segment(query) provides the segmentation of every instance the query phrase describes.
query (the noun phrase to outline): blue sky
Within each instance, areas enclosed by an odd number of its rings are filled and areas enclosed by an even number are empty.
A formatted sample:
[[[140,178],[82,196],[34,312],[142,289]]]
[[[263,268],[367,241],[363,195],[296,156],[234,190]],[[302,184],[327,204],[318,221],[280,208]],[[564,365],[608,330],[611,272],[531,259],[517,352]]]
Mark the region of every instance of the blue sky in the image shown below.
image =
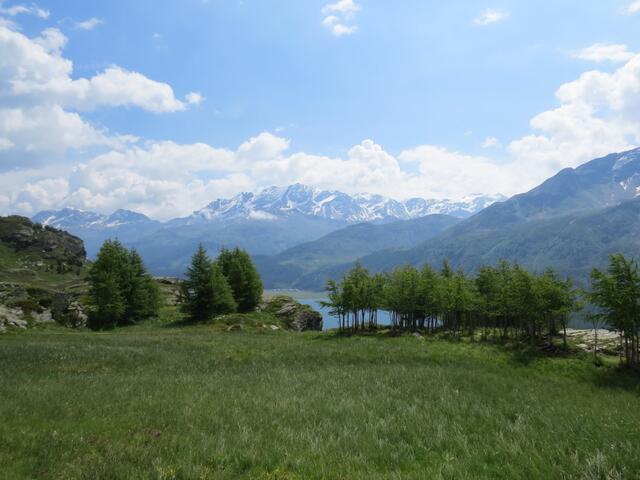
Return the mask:
[[[49,15],[38,14],[35,4],[1,3],[8,31],[37,43],[44,29],[54,29],[65,38],[64,46],[47,47],[54,60],[72,61],[73,69],[64,82],[95,78],[113,66],[170,88],[172,106],[159,108],[135,95],[122,103],[113,96],[96,103],[53,89],[29,86],[29,94],[7,87],[0,97],[3,107],[21,110],[27,118],[35,101],[58,106],[107,138],[88,140],[79,145],[41,145],[37,156],[24,137],[10,137],[16,129],[5,125],[5,143],[11,148],[0,149],[0,184],[12,185],[0,199],[0,210],[25,212],[68,205],[99,210],[129,207],[157,216],[181,214],[207,200],[274,183],[297,181],[346,190],[367,190],[394,196],[461,197],[473,191],[511,194],[528,188],[564,166],[573,166],[601,154],[638,144],[640,116],[633,112],[640,94],[636,51],[640,48],[640,4],[632,1],[404,1],[186,0],[180,1],[121,0],[41,1],[36,6]],[[108,176],[103,166],[116,158],[130,174],[132,197],[89,176]],[[159,194],[160,183],[176,180],[175,170],[195,157],[202,156],[181,180],[182,187],[199,193],[175,201],[178,184]],[[174,154],[174,166],[163,170],[168,177],[149,174],[154,148],[163,159]],[[12,85],[12,75],[33,63],[0,70],[5,85]],[[129,88],[130,76],[121,76],[109,88]],[[164,155],[167,141],[183,152]],[[184,96],[196,91],[204,100],[188,102]],[[326,163],[326,175],[304,172],[315,166],[322,171]],[[64,190],[49,198],[39,190]],[[211,149],[193,155],[194,144]],[[115,142],[122,136],[134,136],[138,141]],[[587,71],[609,77],[584,78]],[[621,99],[605,98],[613,88]],[[10,54],[12,42],[1,51]],[[81,165],[86,179],[77,173]]]

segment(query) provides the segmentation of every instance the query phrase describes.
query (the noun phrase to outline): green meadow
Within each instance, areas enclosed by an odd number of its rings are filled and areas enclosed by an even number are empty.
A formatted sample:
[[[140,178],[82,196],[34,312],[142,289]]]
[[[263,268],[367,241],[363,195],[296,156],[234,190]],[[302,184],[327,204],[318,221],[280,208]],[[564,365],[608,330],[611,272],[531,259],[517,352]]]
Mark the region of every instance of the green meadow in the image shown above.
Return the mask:
[[[194,326],[158,322],[104,332],[74,331],[58,327],[41,327],[0,336],[0,476],[5,479],[421,479],[538,478],[618,479],[640,478],[640,379],[615,367],[615,359],[606,359],[604,367],[595,367],[587,354],[546,355],[541,352],[516,350],[506,346],[437,337],[392,336],[386,333],[342,337],[332,332],[297,334],[261,328],[262,317],[255,313],[246,320],[254,328],[228,329],[243,317],[232,316],[224,323]]]

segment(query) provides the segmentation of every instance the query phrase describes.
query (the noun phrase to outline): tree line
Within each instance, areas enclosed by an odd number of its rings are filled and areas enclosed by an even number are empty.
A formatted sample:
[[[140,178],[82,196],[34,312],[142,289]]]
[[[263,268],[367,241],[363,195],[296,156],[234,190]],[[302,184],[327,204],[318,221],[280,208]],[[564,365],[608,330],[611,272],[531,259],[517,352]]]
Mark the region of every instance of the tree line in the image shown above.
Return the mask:
[[[159,315],[161,297],[158,285],[148,273],[140,256],[134,249],[128,249],[117,240],[108,240],[102,246],[89,271],[88,278],[89,283],[90,327],[98,329],[131,324]],[[195,253],[180,285],[180,308],[191,322],[205,322],[221,314],[253,311],[262,299],[263,289],[262,281],[248,253],[240,249],[222,249],[215,260],[210,259],[201,244]]]
[[[399,267],[390,272],[372,274],[358,263],[338,282],[329,280],[326,287],[328,300],[325,305],[338,320],[340,331],[357,331],[378,326],[378,310],[388,311],[392,328],[399,330],[446,331],[455,336],[468,335],[473,339],[479,334],[481,338],[496,337],[503,340],[510,338],[527,339],[532,345],[544,342],[552,343],[554,337],[562,333],[564,346],[567,346],[566,330],[572,313],[581,310],[585,299],[591,304],[588,318],[619,331],[623,337],[625,363],[637,366],[640,360],[638,338],[640,326],[640,276],[636,262],[621,255],[611,255],[608,271],[593,270],[591,291],[583,291],[574,287],[570,279],[562,279],[552,268],[540,273],[532,273],[518,265],[504,261],[495,266],[482,266],[473,277],[460,270],[453,270],[446,260],[439,271],[427,265],[420,269],[410,266]]]

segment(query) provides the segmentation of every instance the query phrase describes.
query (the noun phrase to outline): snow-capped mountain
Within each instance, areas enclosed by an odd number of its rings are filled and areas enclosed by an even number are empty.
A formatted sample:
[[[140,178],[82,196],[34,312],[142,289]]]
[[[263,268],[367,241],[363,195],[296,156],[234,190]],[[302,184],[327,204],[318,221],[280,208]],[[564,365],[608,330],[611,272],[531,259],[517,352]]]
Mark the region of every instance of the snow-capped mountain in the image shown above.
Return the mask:
[[[93,212],[84,211],[71,208],[66,208],[56,211],[43,211],[32,217],[32,221],[66,231],[83,239],[89,258],[94,257],[104,240],[116,238],[126,243],[130,244],[145,236],[157,231],[163,224],[139,213],[127,210],[118,210],[110,215],[105,215]]]
[[[404,220],[418,218],[435,213],[444,214],[465,218],[494,203],[506,199],[500,195],[472,195],[460,201],[440,200],[431,200],[416,198],[404,201],[398,201],[380,195],[362,194],[350,195],[337,191],[326,191],[298,184],[285,187],[269,187],[257,193],[246,192],[229,199],[218,199],[188,217],[178,220],[183,224],[192,224],[216,220],[252,219],[257,220],[272,220],[293,215],[302,215],[349,223],[375,222],[380,223],[396,220]]]
[[[286,187],[269,187],[257,193],[246,192],[229,199],[218,199],[189,216],[162,223],[130,210],[119,210],[109,215],[67,208],[57,211],[43,211],[32,217],[35,222],[65,230],[83,239],[90,258],[94,257],[105,240],[116,238],[128,245],[137,248],[154,271],[175,274],[180,272],[199,243],[204,244],[212,253],[224,246],[240,246],[254,254],[273,255],[296,245],[317,239],[329,233],[352,224],[363,223],[382,224],[398,220],[410,220],[436,213],[466,218],[481,208],[503,198],[477,195],[461,201],[413,199],[406,201],[398,201],[379,195],[360,194],[350,195],[336,191],[327,191],[296,184]],[[160,270],[166,266],[167,258],[175,258],[173,270]]]
[[[52,210],[40,212],[33,217],[32,220],[43,225],[57,228],[65,230],[82,229],[94,229],[92,230],[115,228],[145,224],[154,224],[159,223],[142,214],[128,210],[119,209],[110,215],[103,215],[98,213],[69,208],[65,208],[57,211]]]

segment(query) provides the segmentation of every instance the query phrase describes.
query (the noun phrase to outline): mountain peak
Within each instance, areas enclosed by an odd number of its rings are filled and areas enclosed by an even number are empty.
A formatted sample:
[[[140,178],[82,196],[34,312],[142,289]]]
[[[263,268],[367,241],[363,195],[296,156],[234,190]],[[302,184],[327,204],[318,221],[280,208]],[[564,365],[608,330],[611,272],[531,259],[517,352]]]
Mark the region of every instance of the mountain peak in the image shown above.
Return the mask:
[[[491,204],[506,198],[499,195],[489,195],[473,194],[460,201],[442,200],[430,200],[417,198],[401,201],[388,198],[382,195],[365,193],[350,195],[339,191],[323,190],[299,183],[282,187],[272,186],[255,193],[245,192],[228,199],[217,199],[185,220],[188,224],[200,221],[243,219],[260,220],[270,220],[293,215],[301,215],[348,223],[374,222],[379,223],[390,221],[417,218],[436,213],[447,214],[463,218],[471,215]]]

